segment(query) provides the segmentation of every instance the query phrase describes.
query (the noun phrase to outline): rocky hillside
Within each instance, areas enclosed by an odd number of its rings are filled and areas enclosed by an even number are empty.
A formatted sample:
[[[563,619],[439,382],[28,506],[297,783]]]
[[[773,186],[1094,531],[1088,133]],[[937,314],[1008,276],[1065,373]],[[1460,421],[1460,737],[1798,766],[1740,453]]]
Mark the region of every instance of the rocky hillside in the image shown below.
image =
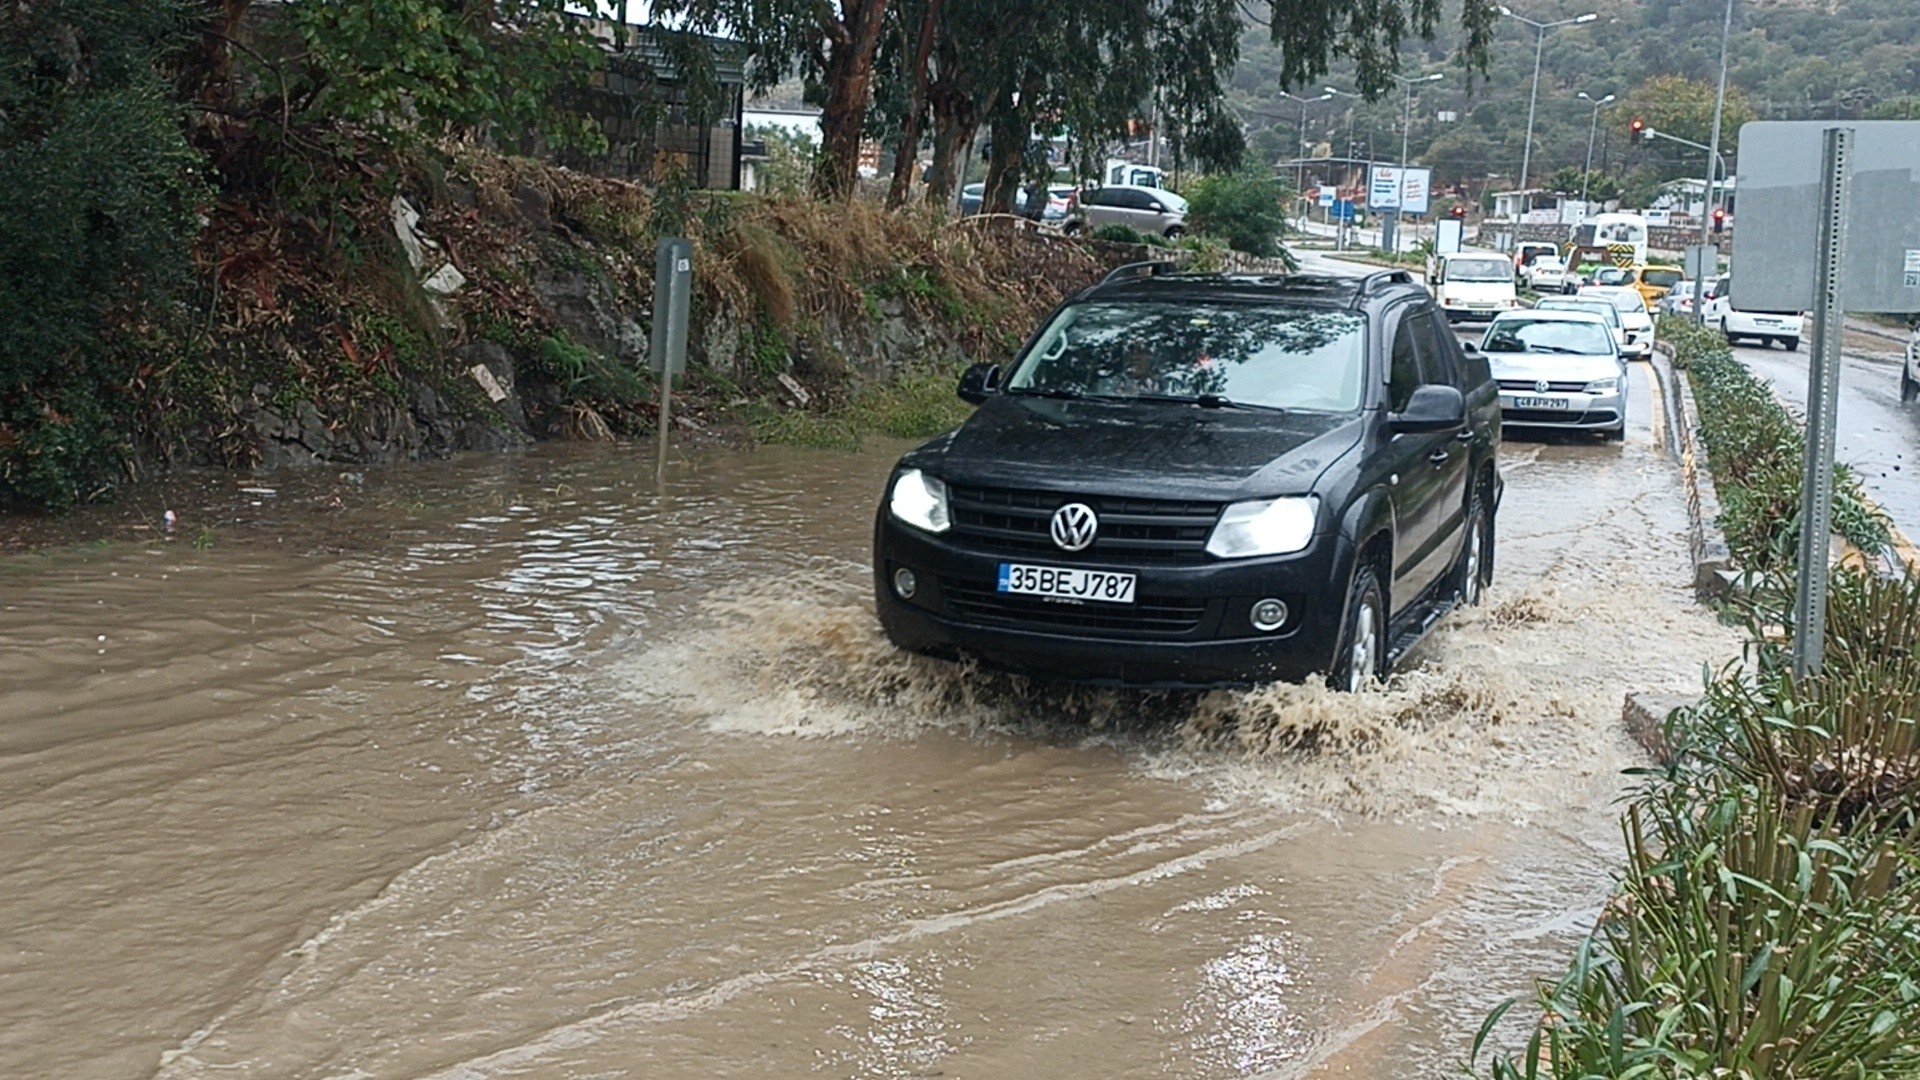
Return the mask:
[[[730,193],[648,189],[462,147],[381,165],[362,157],[360,173],[305,186],[350,198],[308,197],[303,205],[231,199],[218,205],[197,254],[207,294],[206,333],[186,340],[153,340],[155,393],[138,441],[144,458],[242,467],[385,462],[553,438],[609,438],[648,431],[654,389],[647,368],[654,246],[662,235],[689,235],[696,247],[694,315],[684,424],[690,432],[721,438],[842,432],[833,420],[879,388],[931,373],[943,384],[969,358],[1004,356],[1065,292],[1089,282],[1101,267],[1085,247],[1024,232],[897,213],[862,204],[834,207]]]

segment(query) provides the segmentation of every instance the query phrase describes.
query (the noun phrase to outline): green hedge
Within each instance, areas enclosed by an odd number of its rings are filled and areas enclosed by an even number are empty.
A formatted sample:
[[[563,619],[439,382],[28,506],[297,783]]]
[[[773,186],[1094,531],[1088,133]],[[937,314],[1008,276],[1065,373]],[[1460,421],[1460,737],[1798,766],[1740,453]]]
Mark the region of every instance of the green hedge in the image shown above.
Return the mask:
[[[1771,571],[1791,566],[1798,547],[1805,447],[1803,427],[1781,406],[1770,387],[1734,358],[1722,335],[1681,318],[1666,317],[1660,321],[1659,336],[1674,347],[1674,363],[1689,373],[1701,415],[1702,433],[1722,505],[1720,524],[1737,559],[1752,570]],[[1833,506],[1833,528],[1855,546],[1875,553],[1890,544],[1891,534],[1886,519],[1871,509],[1854,474],[1844,465],[1838,467]]]

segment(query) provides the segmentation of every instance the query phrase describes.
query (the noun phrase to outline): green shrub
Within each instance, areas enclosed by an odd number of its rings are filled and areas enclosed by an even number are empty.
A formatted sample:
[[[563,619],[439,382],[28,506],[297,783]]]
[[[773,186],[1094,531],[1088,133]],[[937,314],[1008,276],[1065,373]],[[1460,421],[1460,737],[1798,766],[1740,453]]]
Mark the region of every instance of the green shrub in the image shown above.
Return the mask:
[[[1170,246],[1169,241],[1159,235],[1143,233],[1126,224],[1114,223],[1098,227],[1091,235],[1092,239],[1115,243],[1143,246],[1166,247]]]
[[[1217,238],[1234,249],[1262,258],[1279,257],[1283,251],[1281,240],[1287,226],[1285,206],[1289,191],[1278,179],[1254,172],[1241,172],[1208,176],[1192,188],[1188,226],[1192,231]]]
[[[1842,569],[1833,578],[1830,619],[1835,629],[1823,671],[1798,682],[1774,667],[1723,672],[1702,704],[1668,724],[1676,759],[1653,775],[1630,803],[1624,823],[1629,861],[1617,894],[1565,978],[1539,995],[1543,1017],[1521,1055],[1489,1062],[1495,1079],[1542,1076],[1563,1080],[1603,1077],[1895,1078],[1920,1074],[1920,959],[1920,667],[1911,645],[1920,629],[1920,578],[1889,580]],[[1474,1048],[1476,1062],[1505,1006],[1484,1025]],[[1755,625],[1756,644],[1769,645],[1769,628]]]
[[[0,38],[0,186],[9,201],[0,223],[0,424],[0,502],[61,509],[108,489],[131,448],[128,433],[146,358],[116,328],[168,320],[170,293],[193,276],[188,249],[199,227],[195,208],[205,192],[160,67],[193,26],[188,5],[164,0],[134,5],[106,5],[87,0],[52,0],[18,7]]]

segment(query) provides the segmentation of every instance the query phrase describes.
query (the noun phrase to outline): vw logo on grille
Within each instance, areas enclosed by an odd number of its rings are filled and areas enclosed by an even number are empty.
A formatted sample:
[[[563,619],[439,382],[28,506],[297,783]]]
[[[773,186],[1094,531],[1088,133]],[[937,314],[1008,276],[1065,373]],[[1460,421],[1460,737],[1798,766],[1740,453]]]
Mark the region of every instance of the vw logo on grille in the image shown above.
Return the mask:
[[[1551,384],[1546,380],[1537,380],[1535,384],[1536,393],[1545,393],[1550,390]]]
[[[1052,517],[1050,529],[1051,537],[1058,547],[1065,551],[1074,552],[1082,551],[1091,545],[1097,533],[1098,521],[1094,511],[1087,505],[1080,503],[1070,503],[1059,508]]]

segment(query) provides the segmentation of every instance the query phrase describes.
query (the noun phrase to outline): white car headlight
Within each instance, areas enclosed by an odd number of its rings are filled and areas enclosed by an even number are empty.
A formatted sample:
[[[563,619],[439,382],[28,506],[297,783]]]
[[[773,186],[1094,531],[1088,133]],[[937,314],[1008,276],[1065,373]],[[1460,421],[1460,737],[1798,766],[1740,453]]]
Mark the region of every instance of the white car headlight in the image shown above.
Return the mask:
[[[1291,554],[1303,550],[1311,541],[1317,517],[1318,497],[1306,496],[1233,503],[1226,508],[1214,529],[1205,549],[1211,555],[1222,558]]]
[[[889,509],[893,517],[903,523],[931,533],[947,532],[951,525],[946,487],[942,481],[926,475],[918,469],[906,469],[896,478],[889,501]]]
[[[1586,394],[1612,394],[1618,390],[1620,381],[1617,376],[1590,381],[1583,389]]]

